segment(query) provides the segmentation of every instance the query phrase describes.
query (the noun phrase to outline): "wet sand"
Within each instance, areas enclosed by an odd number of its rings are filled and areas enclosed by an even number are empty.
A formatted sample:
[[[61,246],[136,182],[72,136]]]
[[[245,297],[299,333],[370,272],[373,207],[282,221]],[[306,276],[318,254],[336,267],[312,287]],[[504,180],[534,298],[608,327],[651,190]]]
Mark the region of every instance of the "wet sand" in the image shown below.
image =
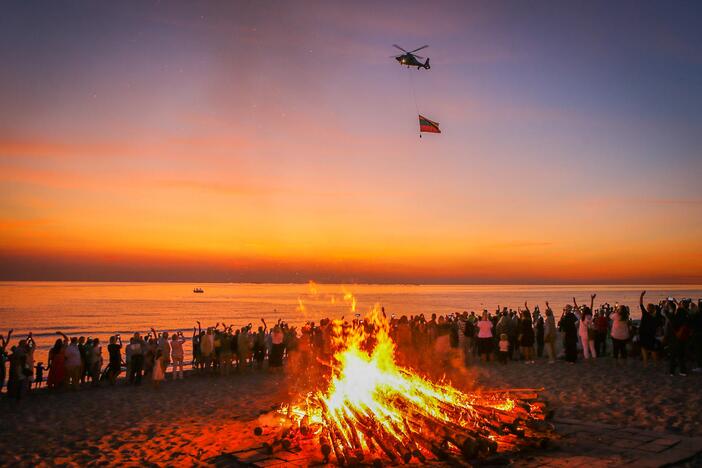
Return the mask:
[[[140,387],[119,386],[53,394],[42,390],[18,403],[2,398],[0,402],[0,465],[55,465],[118,464],[126,466],[163,465],[191,466],[200,465],[209,458],[262,443],[250,432],[251,422],[277,404],[288,400],[286,378],[280,373],[253,371],[226,377],[190,376],[182,381],[167,381],[157,391],[148,382]],[[558,416],[630,427],[672,432],[698,436],[702,435],[702,374],[692,374],[687,377],[669,378],[662,363],[643,370],[640,361],[631,360],[620,366],[606,358],[572,365],[561,362],[549,364],[544,360],[532,365],[521,363],[478,365],[466,371],[459,369],[448,373],[458,387],[544,387],[543,394]]]

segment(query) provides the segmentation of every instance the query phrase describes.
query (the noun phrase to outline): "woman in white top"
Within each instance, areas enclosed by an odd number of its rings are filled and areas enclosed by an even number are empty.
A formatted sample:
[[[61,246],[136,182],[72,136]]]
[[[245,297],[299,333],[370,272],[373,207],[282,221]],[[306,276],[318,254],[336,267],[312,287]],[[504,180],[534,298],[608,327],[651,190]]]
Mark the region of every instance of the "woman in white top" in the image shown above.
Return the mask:
[[[627,359],[627,353],[626,344],[630,337],[628,320],[629,316],[629,311],[628,307],[624,305],[620,305],[611,316],[613,321],[610,333],[613,345],[613,355],[615,359]]]
[[[483,310],[482,318],[477,322],[478,332],[478,350],[481,358],[484,362],[492,359],[493,337],[493,330],[492,332],[493,324],[489,319],[487,310]]]
[[[578,332],[583,350],[584,359],[595,358],[596,354],[594,338],[594,331],[592,328],[592,311],[596,294],[592,294],[590,307],[585,306],[579,308],[575,299],[573,297],[576,315],[579,319]]]

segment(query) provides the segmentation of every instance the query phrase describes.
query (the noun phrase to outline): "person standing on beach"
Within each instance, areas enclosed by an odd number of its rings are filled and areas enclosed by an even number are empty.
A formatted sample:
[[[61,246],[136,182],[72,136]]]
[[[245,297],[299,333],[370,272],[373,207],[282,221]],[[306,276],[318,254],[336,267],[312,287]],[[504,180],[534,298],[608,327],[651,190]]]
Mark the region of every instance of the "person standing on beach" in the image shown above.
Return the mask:
[[[102,366],[102,348],[100,344],[100,340],[95,337],[92,341],[90,346],[86,348],[86,355],[88,367],[88,373],[91,379],[92,386],[99,386]]]
[[[209,370],[212,364],[214,349],[214,336],[212,333],[212,329],[208,327],[205,334],[201,335],[200,342],[200,355],[204,369]]]
[[[249,336],[250,327],[243,327],[238,335],[237,346],[237,352],[239,360],[239,370],[245,369],[248,363],[250,356],[250,350],[251,348]]]
[[[572,310],[572,306],[566,305],[563,314],[560,319],[558,325],[559,329],[564,333],[564,340],[565,358],[567,362],[574,364],[577,360],[577,344],[578,338],[576,322],[577,324],[577,318]]]
[[[81,353],[79,347],[78,339],[76,337],[72,337],[65,351],[65,372],[68,386],[73,390],[77,389],[80,382],[82,370],[83,369],[82,364]],[[68,337],[63,334],[65,340],[68,341]]]
[[[261,319],[264,326],[262,327],[259,326],[257,332],[254,336],[253,352],[253,356],[257,366],[260,370],[262,368],[266,353],[266,346],[265,339],[267,327],[265,320]]]
[[[648,304],[645,308],[643,302],[646,291],[641,291],[640,300],[641,319],[639,327],[639,345],[640,343],[643,366],[646,367],[650,356],[656,362],[658,355],[656,334],[660,326],[660,310],[655,304]]]
[[[467,317],[464,324],[463,334],[464,338],[463,343],[464,363],[467,367],[471,362],[474,348],[475,326],[474,321]]]
[[[526,300],[524,304],[525,308],[522,312],[522,316],[519,322],[519,338],[520,352],[525,363],[528,364],[533,364],[534,362],[533,358],[534,344],[535,339],[533,325],[531,315]]]
[[[171,340],[171,356],[173,364],[173,379],[183,379],[183,365],[184,357],[183,344],[185,340],[181,331],[173,334]]]
[[[86,354],[86,345],[84,336],[80,336],[78,339],[78,344],[77,344],[80,356],[81,361],[79,374],[80,378],[79,379],[81,385],[85,382],[85,378],[87,374],[88,368]]]
[[[8,362],[8,355],[6,351],[8,345],[13,331],[11,328],[8,332],[7,338],[0,336],[0,394],[4,385],[6,374],[6,362]]]
[[[610,333],[613,346],[613,357],[617,360],[621,359],[625,360],[627,357],[627,343],[630,338],[629,323],[629,310],[627,306],[620,304],[612,315],[612,325]]]
[[[269,366],[274,368],[281,367],[283,363],[283,357],[285,349],[284,340],[284,334],[279,324],[274,326],[271,334],[271,339],[272,343],[270,356],[269,359]]]
[[[167,369],[170,364],[171,348],[169,340],[169,334],[165,331],[159,336],[153,327],[151,329],[155,337],[158,337],[157,343],[157,347],[161,350],[163,370],[165,379],[165,373]]]
[[[544,341],[546,349],[549,355],[549,363],[554,363],[556,358],[556,351],[555,346],[557,334],[555,319],[553,312],[549,305],[548,301],[546,301],[546,309],[545,313],[546,317],[544,321]]]
[[[130,343],[127,350],[130,358],[128,381],[129,384],[139,385],[141,384],[144,361],[144,343],[139,334],[140,333],[135,333],[133,337],[130,339]]]
[[[511,319],[507,310],[500,312],[498,305],[498,309],[496,313],[499,318],[494,326],[494,332],[495,338],[499,340],[502,335],[504,334],[508,336],[508,342],[511,331],[512,326]],[[509,355],[509,348],[508,353]]]
[[[694,311],[690,318],[692,331],[693,348],[695,355],[696,368],[693,368],[693,372],[698,373],[702,372],[702,299],[699,299]],[[694,302],[691,306],[695,306]]]
[[[509,356],[511,361],[515,359],[515,352],[519,347],[520,319],[517,312],[510,309],[508,316],[509,319],[508,324],[508,335],[510,343]]]
[[[158,389],[161,383],[165,378],[164,364],[163,360],[163,356],[161,348],[156,348],[154,358],[154,362],[151,376],[152,382],[155,388]]]
[[[64,381],[65,371],[65,353],[66,345],[65,341],[59,338],[56,341],[54,346],[50,350],[48,356],[48,365],[49,371],[47,385],[49,389],[57,389],[61,387]]]
[[[477,322],[478,332],[478,345],[479,353],[484,363],[492,360],[493,338],[493,325],[489,318],[487,310],[483,310],[482,318]]]
[[[202,361],[200,351],[200,344],[202,333],[200,327],[200,323],[198,320],[198,327],[193,327],[192,344],[192,369],[200,369]]]
[[[13,398],[20,400],[28,387],[27,382],[30,373],[27,367],[26,362],[27,356],[25,340],[20,340],[17,346],[11,347],[12,353],[9,357],[9,375],[7,387],[7,396]]]
[[[534,309],[533,318],[534,327],[536,344],[537,349],[536,354],[538,358],[542,358],[544,349],[545,339],[544,320],[537,305]]]
[[[686,363],[686,350],[691,331],[687,311],[683,303],[676,304],[672,301],[668,301],[664,306],[663,310],[667,320],[665,338],[668,347],[669,359],[669,372],[672,377],[679,367],[679,376],[687,376]]]
[[[601,306],[598,310],[593,320],[593,325],[595,336],[595,349],[597,358],[605,356],[606,352],[606,341],[609,325],[609,321],[608,317],[605,313],[605,306]]]
[[[108,346],[107,347],[109,358],[107,373],[108,380],[111,385],[115,385],[117,378],[121,372],[121,367],[122,363],[121,354],[122,345],[121,336],[119,334],[110,337]]]
[[[594,332],[592,328],[592,309],[594,306],[594,300],[597,295],[592,293],[590,307],[585,306],[579,307],[574,297],[574,309],[579,320],[578,327],[578,333],[582,346],[584,359],[595,358],[596,356],[596,352],[594,338]]]

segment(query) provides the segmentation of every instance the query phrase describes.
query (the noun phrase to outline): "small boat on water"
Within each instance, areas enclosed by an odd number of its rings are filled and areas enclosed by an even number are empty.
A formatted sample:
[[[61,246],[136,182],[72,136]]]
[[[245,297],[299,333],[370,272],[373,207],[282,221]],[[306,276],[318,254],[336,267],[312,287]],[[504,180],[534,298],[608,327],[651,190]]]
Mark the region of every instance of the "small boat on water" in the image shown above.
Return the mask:
[[[193,293],[204,293],[204,290],[201,288],[194,288],[193,291]]]

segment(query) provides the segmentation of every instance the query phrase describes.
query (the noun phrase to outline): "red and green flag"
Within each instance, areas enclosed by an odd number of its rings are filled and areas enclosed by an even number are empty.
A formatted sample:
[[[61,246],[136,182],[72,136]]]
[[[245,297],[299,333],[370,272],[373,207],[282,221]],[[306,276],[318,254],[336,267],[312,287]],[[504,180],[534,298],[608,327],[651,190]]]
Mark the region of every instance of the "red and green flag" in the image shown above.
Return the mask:
[[[433,121],[421,115],[419,115],[420,132],[437,133],[441,133],[441,130],[439,128],[439,123]]]

